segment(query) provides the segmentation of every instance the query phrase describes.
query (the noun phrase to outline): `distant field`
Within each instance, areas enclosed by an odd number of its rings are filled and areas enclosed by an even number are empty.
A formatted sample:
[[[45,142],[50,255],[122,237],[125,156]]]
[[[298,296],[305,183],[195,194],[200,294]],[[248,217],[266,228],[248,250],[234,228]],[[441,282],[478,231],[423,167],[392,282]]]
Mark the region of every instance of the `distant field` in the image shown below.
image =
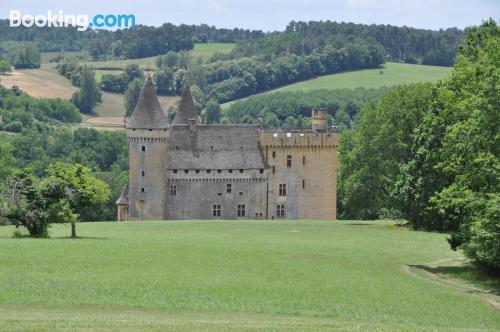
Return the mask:
[[[228,53],[237,45],[233,43],[200,43],[195,45],[191,55],[194,58],[200,58],[204,60],[204,61],[210,57],[216,52],[223,53]]]
[[[0,227],[0,331],[31,331],[86,330],[91,331],[238,330],[329,331],[498,331],[500,327],[500,313],[493,305],[498,297],[459,287],[429,276],[424,268],[433,261],[437,267],[450,260],[461,259],[462,255],[451,250],[443,234],[410,231],[393,226],[391,222],[342,221],[185,221],[98,223],[77,224],[78,240],[69,239],[70,226],[54,225],[50,231],[52,239],[11,239],[14,227]],[[451,266],[441,269],[450,281],[463,267]]]
[[[138,64],[141,68],[145,69],[149,67],[152,71],[155,67],[155,61],[157,56],[150,57],[137,59],[115,60],[102,61],[92,62],[83,62],[86,64],[94,66],[95,69],[105,69],[115,68],[118,70],[125,68],[128,64]],[[204,60],[208,59],[210,56],[216,52],[229,52],[236,45],[232,43],[202,43],[200,44],[195,44],[194,48],[191,53],[192,58],[201,58]]]
[[[4,86],[9,88],[16,85],[33,97],[56,98],[60,98],[69,100],[74,92],[77,91],[77,87],[73,86],[70,81],[57,73],[54,64],[44,64],[38,69],[31,69],[13,70],[12,75],[0,76],[0,83]]]
[[[66,58],[68,58],[75,55],[81,54],[83,52],[75,51],[63,51],[65,52],[60,51],[56,51],[54,52],[40,52],[41,56],[41,62],[44,63],[49,63],[49,60],[59,55],[61,55],[65,57]]]
[[[436,81],[445,77],[451,73],[451,67],[444,67],[395,63],[388,62],[382,69],[370,69],[343,73],[328,75],[306,81],[292,84],[272,91],[295,91],[300,90],[304,91],[316,89],[357,88],[355,87],[375,88],[383,86],[391,86],[395,85],[419,82]]]
[[[373,88],[420,82],[435,81],[447,77],[451,72],[452,67],[444,67],[395,63],[387,62],[383,68],[377,69],[368,69],[364,70],[347,72],[323,76],[309,80],[288,85],[277,89],[271,90],[264,93],[269,93],[281,91],[304,91],[322,89],[354,88],[358,87]],[[233,101],[228,103],[222,104],[223,108],[227,108]]]

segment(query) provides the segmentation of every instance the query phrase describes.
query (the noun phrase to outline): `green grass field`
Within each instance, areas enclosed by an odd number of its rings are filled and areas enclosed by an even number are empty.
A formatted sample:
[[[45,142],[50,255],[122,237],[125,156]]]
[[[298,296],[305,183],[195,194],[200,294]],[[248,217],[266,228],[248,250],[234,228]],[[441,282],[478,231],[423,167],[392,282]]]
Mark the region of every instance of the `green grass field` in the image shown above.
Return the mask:
[[[228,53],[237,45],[233,43],[199,43],[195,45],[193,51],[191,52],[191,56],[196,59],[196,58],[200,58],[205,61],[215,53],[217,52],[222,53]]]
[[[255,221],[172,221],[167,222],[86,223],[76,226],[81,239],[69,240],[69,225],[57,225],[51,229],[51,239],[10,238],[14,227],[0,227],[0,330],[19,331],[90,330],[94,331],[235,330],[293,330],[438,331],[499,330],[500,314],[484,297],[412,272],[408,266],[459,258],[460,254],[450,250],[443,234],[415,232],[393,226],[386,222]]]
[[[451,73],[451,67],[444,67],[406,64],[400,63],[389,63],[385,63],[384,69],[369,69],[329,75],[290,85],[272,91],[304,91],[318,89],[357,88],[358,87],[373,88],[419,82],[436,81],[445,77]],[[382,70],[383,74],[379,74]]]
[[[387,62],[382,69],[370,69],[327,75],[293,84],[287,85],[283,87],[265,92],[270,93],[284,91],[305,91],[323,89],[356,88],[358,87],[375,88],[420,82],[432,82],[447,77],[451,72],[452,67],[444,67],[395,63]],[[226,108],[235,101],[231,101],[222,105],[223,108]],[[383,74],[379,74],[382,70]]]

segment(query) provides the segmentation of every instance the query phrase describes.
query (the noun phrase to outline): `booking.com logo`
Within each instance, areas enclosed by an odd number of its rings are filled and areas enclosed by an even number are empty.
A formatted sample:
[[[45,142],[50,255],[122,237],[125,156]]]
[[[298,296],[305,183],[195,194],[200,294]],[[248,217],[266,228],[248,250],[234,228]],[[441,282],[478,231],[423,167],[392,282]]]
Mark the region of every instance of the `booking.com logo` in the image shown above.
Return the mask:
[[[28,27],[34,26],[41,27],[77,27],[79,31],[84,31],[88,28],[102,28],[106,29],[126,28],[135,26],[135,15],[127,14],[120,14],[116,15],[112,14],[98,14],[91,17],[88,15],[84,15],[64,14],[63,10],[59,10],[55,15],[52,11],[48,10],[46,15],[39,14],[37,15],[22,15],[19,10],[11,10],[9,15],[10,27],[17,27],[21,26]]]

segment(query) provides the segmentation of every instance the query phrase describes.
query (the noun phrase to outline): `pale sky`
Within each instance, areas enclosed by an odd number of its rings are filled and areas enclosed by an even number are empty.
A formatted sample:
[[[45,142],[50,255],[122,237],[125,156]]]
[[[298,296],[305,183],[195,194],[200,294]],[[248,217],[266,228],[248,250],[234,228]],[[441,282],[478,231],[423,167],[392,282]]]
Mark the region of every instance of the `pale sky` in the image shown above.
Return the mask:
[[[67,14],[86,14],[92,16],[98,14],[135,14],[137,24],[153,25],[157,26],[165,22],[177,24],[199,24],[204,23],[220,27],[231,28],[235,27],[268,31],[273,30],[283,30],[289,21],[330,20],[369,24],[386,24],[431,29],[454,27],[463,28],[467,26],[480,24],[482,20],[491,17],[500,21],[500,0],[406,0],[401,1],[391,0],[242,0],[135,0],[68,0],[64,1],[48,0],[0,0],[0,18],[8,18],[10,10],[20,10],[22,14],[46,14],[48,9],[55,12],[61,9]]]

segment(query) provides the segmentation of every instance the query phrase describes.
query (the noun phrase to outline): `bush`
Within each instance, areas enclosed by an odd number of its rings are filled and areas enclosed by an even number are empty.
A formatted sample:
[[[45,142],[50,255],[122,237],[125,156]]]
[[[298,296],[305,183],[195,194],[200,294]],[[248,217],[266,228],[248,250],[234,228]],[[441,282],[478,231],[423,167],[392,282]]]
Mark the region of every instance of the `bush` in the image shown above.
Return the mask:
[[[104,91],[117,93],[121,93],[125,91],[127,85],[126,80],[125,80],[123,75],[106,74],[101,77],[99,87]]]
[[[6,131],[15,132],[21,132],[23,128],[23,123],[20,121],[14,121],[5,125],[5,129]]]
[[[30,68],[39,68],[41,63],[41,58],[40,54],[38,50],[34,45],[28,44],[28,45],[19,49],[17,54],[16,61],[14,65],[16,69]]]

